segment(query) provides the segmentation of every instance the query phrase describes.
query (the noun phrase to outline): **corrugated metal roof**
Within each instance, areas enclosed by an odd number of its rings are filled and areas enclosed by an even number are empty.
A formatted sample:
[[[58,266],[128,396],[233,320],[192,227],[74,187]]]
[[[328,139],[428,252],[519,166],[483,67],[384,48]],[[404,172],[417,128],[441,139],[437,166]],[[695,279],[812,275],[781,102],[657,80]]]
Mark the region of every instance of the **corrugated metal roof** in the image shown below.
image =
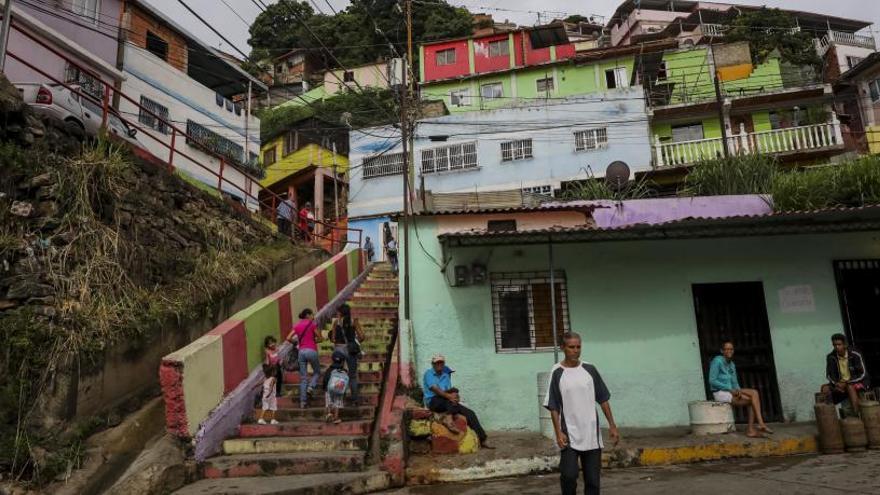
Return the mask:
[[[554,203],[545,205],[531,206],[497,207],[481,208],[452,209],[422,212],[417,212],[413,214],[416,216],[422,216],[426,217],[433,216],[460,215],[487,214],[510,213],[554,212],[561,211],[590,212],[597,208],[602,208],[603,206],[588,205],[582,204],[565,204]]]
[[[867,205],[856,207],[836,207],[823,209],[776,212],[759,215],[747,215],[727,217],[691,217],[653,224],[642,223],[603,228],[587,224],[568,227],[555,226],[539,229],[508,231],[469,230],[442,234],[437,237],[441,242],[462,245],[513,243],[576,242],[611,240],[640,240],[657,239],[792,234],[818,232],[832,232],[880,230],[880,205]]]

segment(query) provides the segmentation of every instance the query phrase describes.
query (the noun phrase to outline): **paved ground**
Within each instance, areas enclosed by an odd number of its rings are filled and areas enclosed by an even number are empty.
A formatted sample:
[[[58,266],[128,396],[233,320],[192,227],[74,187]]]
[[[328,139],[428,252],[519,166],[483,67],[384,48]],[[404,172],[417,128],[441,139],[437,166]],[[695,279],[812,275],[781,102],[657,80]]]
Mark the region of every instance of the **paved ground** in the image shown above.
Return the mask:
[[[764,495],[781,494],[817,495],[851,493],[863,494],[880,493],[880,451],[870,451],[865,453],[824,456],[798,456],[779,458],[747,459],[654,468],[634,468],[603,471],[603,493],[626,495],[692,494],[709,493],[716,495]],[[524,495],[541,495],[558,493],[558,474],[483,482],[412,487],[386,493],[402,495],[509,495],[513,493]]]

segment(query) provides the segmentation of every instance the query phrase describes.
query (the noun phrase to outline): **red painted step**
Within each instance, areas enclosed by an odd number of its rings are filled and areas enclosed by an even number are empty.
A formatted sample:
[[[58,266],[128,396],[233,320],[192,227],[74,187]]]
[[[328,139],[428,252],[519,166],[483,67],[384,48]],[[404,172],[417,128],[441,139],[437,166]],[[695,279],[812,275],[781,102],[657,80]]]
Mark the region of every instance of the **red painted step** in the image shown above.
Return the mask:
[[[280,422],[288,422],[294,420],[308,419],[309,420],[323,420],[327,411],[322,407],[312,407],[304,409],[297,408],[279,408],[276,415],[276,419]],[[363,406],[361,407],[343,407],[340,411],[340,417],[343,421],[372,419],[375,413],[376,407],[370,406]]]
[[[382,379],[382,372],[378,371],[360,371],[358,374],[358,383],[379,383]],[[299,372],[285,372],[283,377],[285,385],[298,385],[300,382],[300,377]]]
[[[372,426],[372,420],[359,420],[357,421],[349,421],[338,424],[327,423],[322,421],[312,421],[284,422],[277,425],[243,424],[239,426],[239,437],[290,437],[334,435],[348,436],[365,435],[369,434]]]
[[[299,406],[299,398],[298,395],[296,397],[288,396],[278,397],[277,402],[279,408],[295,408]],[[378,393],[363,393],[359,395],[365,406],[378,406]],[[325,407],[325,396],[321,391],[307,401],[307,407]]]
[[[203,476],[208,479],[268,476],[277,476],[320,473],[331,473],[362,471],[364,469],[365,451],[337,451],[335,452],[307,452],[299,453],[243,454],[214,457],[205,461],[201,466]]]

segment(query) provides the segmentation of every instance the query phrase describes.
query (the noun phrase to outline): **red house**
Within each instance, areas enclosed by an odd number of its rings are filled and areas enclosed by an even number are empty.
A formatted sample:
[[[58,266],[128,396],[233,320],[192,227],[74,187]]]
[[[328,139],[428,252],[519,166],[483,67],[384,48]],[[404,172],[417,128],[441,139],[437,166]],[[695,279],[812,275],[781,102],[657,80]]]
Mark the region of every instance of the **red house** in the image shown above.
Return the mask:
[[[505,33],[495,33],[482,36],[456,39],[424,44],[420,45],[421,73],[421,82],[427,82],[455,78],[531,66],[574,57],[576,51],[574,44],[569,43],[563,24],[550,25],[525,28]]]

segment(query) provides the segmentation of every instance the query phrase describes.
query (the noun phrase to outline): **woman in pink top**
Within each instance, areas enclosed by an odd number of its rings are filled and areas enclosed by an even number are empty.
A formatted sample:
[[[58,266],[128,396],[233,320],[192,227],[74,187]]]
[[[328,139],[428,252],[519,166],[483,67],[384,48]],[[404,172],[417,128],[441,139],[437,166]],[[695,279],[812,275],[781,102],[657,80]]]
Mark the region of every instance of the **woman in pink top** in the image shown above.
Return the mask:
[[[301,409],[306,407],[308,397],[312,396],[321,374],[317,344],[322,341],[322,337],[314,321],[314,312],[306,307],[299,315],[300,321],[295,325],[288,338],[291,342],[298,342],[299,350],[298,360],[300,377],[300,383],[299,396]],[[313,372],[309,381],[307,373],[309,363]]]

